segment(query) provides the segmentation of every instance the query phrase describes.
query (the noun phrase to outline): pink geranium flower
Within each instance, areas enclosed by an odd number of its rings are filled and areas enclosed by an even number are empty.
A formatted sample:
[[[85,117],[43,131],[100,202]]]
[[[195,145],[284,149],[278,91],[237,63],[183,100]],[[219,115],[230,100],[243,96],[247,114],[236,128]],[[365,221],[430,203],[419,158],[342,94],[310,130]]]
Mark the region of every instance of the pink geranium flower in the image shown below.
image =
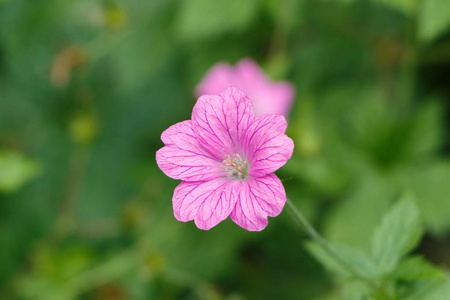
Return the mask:
[[[194,220],[198,228],[208,230],[229,216],[236,224],[250,231],[259,231],[265,228],[268,223],[267,216],[274,217],[280,214],[286,200],[285,190],[281,182],[273,172],[285,164],[292,154],[294,145],[292,140],[284,134],[288,123],[282,115],[266,115],[255,117],[252,105],[247,96],[239,88],[230,87],[219,95],[205,95],[200,97],[193,109],[192,119],[175,124],[162,133],[161,139],[166,145],[156,152],[156,159],[159,167],[168,177],[183,180],[174,191],[173,200],[174,215],[178,220],[183,222]]]
[[[218,63],[209,71],[196,88],[196,97],[206,94],[218,94],[230,86],[238,87],[248,95],[252,102],[255,112],[257,116],[265,114],[281,114],[287,117],[291,108],[295,94],[295,89],[289,82],[273,82],[264,74],[256,63],[250,59],[243,59],[234,67],[226,63]]]

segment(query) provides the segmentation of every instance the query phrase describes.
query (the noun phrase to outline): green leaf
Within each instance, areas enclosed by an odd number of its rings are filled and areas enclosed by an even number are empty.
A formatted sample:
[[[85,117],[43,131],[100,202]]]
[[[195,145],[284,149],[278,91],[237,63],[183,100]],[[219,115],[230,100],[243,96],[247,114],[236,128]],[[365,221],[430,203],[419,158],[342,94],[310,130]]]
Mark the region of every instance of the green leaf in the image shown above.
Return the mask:
[[[444,284],[443,284],[434,292],[427,296],[424,300],[441,300],[448,299],[448,298],[450,294],[450,273],[448,276],[447,274],[447,279]]]
[[[412,256],[401,262],[393,273],[388,277],[396,281],[397,281],[397,290],[399,299],[412,300],[422,300],[426,296],[433,292],[442,285],[445,280],[446,276],[444,272],[420,256]]]
[[[412,191],[416,197],[416,203],[419,208],[425,224],[428,230],[437,235],[445,234],[446,231],[450,229],[449,207],[450,199],[450,185],[448,184],[450,181],[450,163],[447,161],[437,161],[435,164],[409,172],[405,175],[406,181],[405,187],[406,187]]]
[[[339,283],[339,287],[331,291],[331,293],[327,295],[317,298],[313,298],[316,300],[343,300],[341,299],[350,300],[372,299],[374,298],[367,298],[371,291],[365,284],[359,281],[353,280],[347,280]]]
[[[330,244],[330,245],[335,251],[341,260],[345,261],[349,267],[367,278],[374,278],[376,267],[363,251],[358,249],[342,245]],[[310,242],[305,245],[309,251],[325,268],[339,276],[347,278],[352,276],[349,270],[326,251],[318,244],[314,242]]]
[[[423,3],[421,9],[419,10],[418,31],[418,35],[420,40],[424,42],[430,42],[437,38],[444,33],[450,29],[450,1],[444,0],[428,0],[421,2]]]
[[[39,173],[40,167],[39,163],[33,160],[27,158],[20,154],[13,152],[8,152],[2,151],[0,154],[0,191],[9,192],[13,192],[17,190],[34,177]]]
[[[410,132],[406,149],[408,155],[413,159],[423,158],[435,153],[441,146],[444,139],[443,138],[444,111],[442,103],[433,99],[428,99],[424,105],[420,106],[416,114],[413,122],[409,131]]]
[[[445,273],[440,269],[435,266],[431,263],[420,256],[412,256],[401,262],[396,269],[390,276],[395,279],[399,279],[405,281],[409,281],[421,279],[423,280],[432,279],[441,279],[445,278]]]
[[[349,193],[347,197],[337,204],[335,209],[331,213],[325,223],[325,236],[332,241],[348,245],[369,251],[371,247],[369,237],[377,226],[381,217],[386,210],[395,194],[390,181],[375,174],[365,174],[359,173],[360,178],[355,184],[355,189]]]
[[[402,257],[416,246],[422,234],[422,229],[419,215],[419,211],[410,196],[404,196],[383,218],[380,226],[376,229],[372,239],[372,253],[374,261],[377,267],[377,274],[384,275],[394,270]]]
[[[434,274],[427,274],[426,277],[404,283],[400,282],[397,288],[398,294],[398,299],[411,300],[423,300],[437,293],[438,297],[433,299],[448,299],[442,296],[441,292],[442,288],[445,292],[445,282],[446,278],[445,273],[436,269]],[[445,295],[449,295],[448,290],[447,290]],[[430,269],[429,266],[424,269]],[[426,272],[421,274],[428,273]]]
[[[206,0],[184,0],[181,5],[177,21],[177,26],[178,36],[182,39],[189,40],[193,40],[210,37],[233,31],[240,31],[246,28],[250,23],[258,10],[259,1],[251,0],[218,0],[214,1]]]

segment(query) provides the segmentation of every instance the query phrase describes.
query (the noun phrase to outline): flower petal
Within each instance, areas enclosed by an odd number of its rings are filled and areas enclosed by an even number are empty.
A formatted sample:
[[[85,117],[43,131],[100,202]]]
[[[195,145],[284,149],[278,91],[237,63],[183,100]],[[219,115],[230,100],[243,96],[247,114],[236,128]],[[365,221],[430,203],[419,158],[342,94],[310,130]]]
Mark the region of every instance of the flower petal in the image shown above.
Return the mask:
[[[242,182],[239,200],[237,202],[230,216],[233,221],[240,226],[250,231],[260,231],[266,227],[268,223],[267,216],[274,217],[280,214],[286,201],[286,197],[284,188],[281,182],[275,174],[269,174],[261,178],[254,178],[250,177]]]
[[[267,87],[271,85],[271,81],[264,73],[258,65],[253,59],[248,58],[244,58],[237,63],[235,68],[235,72],[240,82],[245,83],[246,86],[251,88],[254,90],[257,88],[263,88]]]
[[[212,157],[198,142],[192,130],[192,122],[189,120],[175,124],[162,133],[161,139],[167,145],[156,152],[156,160],[159,167],[166,175],[172,178],[190,181],[202,181],[209,180],[225,176],[225,172],[221,167],[221,162]]]
[[[257,89],[252,90],[252,93],[249,92],[249,96],[252,101],[254,107],[255,113],[258,116],[266,114],[281,114],[285,116],[288,116],[292,105],[295,93],[293,86],[286,82],[281,82],[277,83],[273,83],[264,85]]]
[[[221,96],[211,95],[205,95],[200,97],[193,109],[192,115],[193,129],[198,140],[216,159],[223,160],[225,154],[232,155],[240,152],[240,142],[248,125],[254,118],[254,114],[252,104],[244,92],[235,87],[231,87],[222,92]]]
[[[236,73],[234,69],[230,64],[226,63],[218,63],[209,71],[198,85],[195,90],[195,96],[199,97],[206,94],[211,94],[218,95],[228,87],[231,86],[236,86],[242,89],[242,87],[240,87],[236,84],[239,82],[239,78],[237,78]]]
[[[250,166],[249,175],[255,177],[261,177],[273,172],[283,166],[292,155],[294,146],[293,141],[284,133],[288,124],[282,115],[264,115],[256,118],[249,126],[242,142],[242,147],[244,155],[248,160]]]
[[[274,82],[263,72],[255,61],[249,58],[244,58],[237,63],[234,67],[227,63],[219,63],[211,68],[196,88],[195,93],[198,97],[205,94],[218,94],[228,87],[233,86],[238,88],[245,92],[251,101],[253,105],[256,116],[267,114],[279,114],[288,115],[294,99],[295,93],[294,87],[286,81]]]
[[[174,190],[173,203],[174,214],[177,220],[186,222],[194,219],[197,227],[204,230],[208,230],[216,225],[229,216],[234,207],[238,197],[239,191],[240,181],[224,178],[220,178],[206,182],[188,182],[184,181]]]

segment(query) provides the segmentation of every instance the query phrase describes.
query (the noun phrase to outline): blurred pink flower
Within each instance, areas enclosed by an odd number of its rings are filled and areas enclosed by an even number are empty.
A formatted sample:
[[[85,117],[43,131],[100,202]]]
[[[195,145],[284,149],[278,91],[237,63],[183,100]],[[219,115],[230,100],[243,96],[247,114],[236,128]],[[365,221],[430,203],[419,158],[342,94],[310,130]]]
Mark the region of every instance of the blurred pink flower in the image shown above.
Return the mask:
[[[219,95],[205,95],[200,97],[193,109],[192,119],[175,124],[163,132],[161,138],[166,145],[157,151],[156,156],[157,164],[164,173],[171,178],[183,180],[174,191],[173,200],[174,215],[180,221],[186,222],[194,219],[198,228],[207,230],[213,227],[229,216],[238,225],[250,231],[260,231],[268,225],[267,216],[275,217],[282,211],[286,198],[284,187],[278,177],[272,173],[285,164],[292,155],[294,146],[293,141],[284,134],[288,123],[282,115],[266,115],[255,117],[252,105],[247,96],[238,88],[230,87]]]
[[[267,77],[253,60],[249,59],[243,59],[234,67],[226,63],[218,63],[210,70],[198,85],[195,92],[197,97],[207,94],[218,94],[230,86],[238,87],[246,93],[252,102],[255,112],[257,116],[265,114],[281,114],[287,117],[291,108],[295,94],[295,89],[289,82],[273,82]]]

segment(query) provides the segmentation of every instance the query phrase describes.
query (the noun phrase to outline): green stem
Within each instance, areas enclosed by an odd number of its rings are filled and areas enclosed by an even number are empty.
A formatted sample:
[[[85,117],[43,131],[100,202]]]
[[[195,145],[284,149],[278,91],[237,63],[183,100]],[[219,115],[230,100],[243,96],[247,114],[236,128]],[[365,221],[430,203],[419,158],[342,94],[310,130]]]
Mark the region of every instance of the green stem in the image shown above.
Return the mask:
[[[363,275],[356,270],[344,259],[338,253],[314,228],[301,213],[288,198],[287,205],[290,211],[297,222],[300,226],[307,234],[313,240],[331,257],[342,266],[345,270],[351,274],[360,281],[365,283],[368,287],[378,292],[379,287]]]
[[[87,167],[89,162],[90,150],[86,148],[75,145],[73,148],[69,164],[69,168],[67,173],[66,186],[59,210],[59,215],[56,221],[53,234],[57,240],[67,237],[74,229],[76,225],[75,214],[76,204],[83,186],[83,183]]]

